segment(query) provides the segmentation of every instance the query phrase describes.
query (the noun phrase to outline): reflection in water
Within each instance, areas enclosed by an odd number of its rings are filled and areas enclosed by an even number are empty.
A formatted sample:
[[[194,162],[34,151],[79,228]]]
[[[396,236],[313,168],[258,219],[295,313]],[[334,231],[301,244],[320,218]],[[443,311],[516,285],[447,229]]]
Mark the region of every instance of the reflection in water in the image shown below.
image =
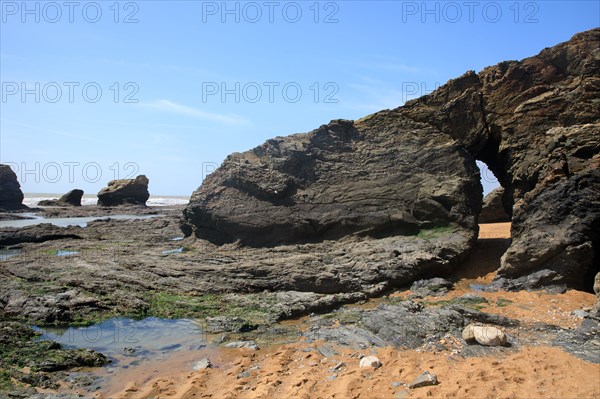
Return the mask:
[[[182,247],[178,247],[180,248],[169,250],[163,250],[161,253],[165,255],[175,254],[179,253],[183,253],[184,252],[184,248]]]
[[[216,345],[209,345],[202,322],[189,319],[180,319],[170,320],[151,317],[141,320],[135,320],[127,318],[113,318],[88,327],[33,327],[43,333],[39,339],[56,341],[66,348],[89,348],[109,356],[112,362],[105,367],[82,370],[91,377],[93,391],[99,390],[109,397],[124,389],[134,381],[140,384],[160,375],[178,375],[191,371],[194,363],[198,360],[210,356],[214,363],[218,363],[218,350]],[[68,373],[73,376],[79,373]]]
[[[192,350],[197,349],[206,345],[206,339],[203,327],[196,321],[188,319],[167,320],[152,317],[141,320],[136,320],[125,318],[112,318],[98,324],[86,327],[34,327],[44,334],[39,338],[58,342],[66,348],[86,348],[96,350],[109,356],[122,355],[148,357],[166,352],[184,349]]]
[[[44,223],[50,223],[56,226],[60,227],[75,226],[86,227],[88,223],[97,220],[105,220],[110,219],[117,220],[148,219],[162,216],[164,215],[117,215],[90,217],[78,217],[56,218],[46,218],[33,214],[27,214],[35,218],[30,219],[8,220],[0,221],[0,228],[11,227],[19,228]]]
[[[5,261],[11,258],[20,254],[22,250],[16,249],[0,249],[0,261]]]
[[[68,257],[76,255],[80,253],[79,251],[78,251],[59,250],[58,250],[56,254],[57,256],[62,257]]]

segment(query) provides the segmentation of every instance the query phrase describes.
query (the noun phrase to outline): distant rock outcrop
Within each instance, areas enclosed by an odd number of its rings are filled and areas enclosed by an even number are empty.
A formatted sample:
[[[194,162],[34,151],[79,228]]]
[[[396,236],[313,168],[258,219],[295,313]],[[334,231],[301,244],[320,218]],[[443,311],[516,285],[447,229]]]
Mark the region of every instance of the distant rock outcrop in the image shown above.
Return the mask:
[[[149,197],[148,187],[149,179],[144,175],[140,175],[133,179],[125,179],[109,181],[108,186],[102,189],[98,194],[98,205],[103,206],[134,205],[145,205]]]
[[[510,222],[510,217],[505,210],[502,201],[502,197],[504,194],[504,189],[500,187],[493,190],[484,197],[482,209],[479,218],[479,223],[491,223]]]
[[[519,61],[505,61],[476,73],[471,71],[447,83],[433,92],[393,110],[382,111],[357,121],[334,121],[309,133],[276,138],[248,152],[230,155],[193,195],[184,213],[183,232],[216,242],[239,241],[253,246],[338,238],[353,235],[375,238],[413,234],[432,227],[450,225],[474,233],[481,204],[481,189],[474,159],[484,161],[507,190],[503,198],[505,209],[512,209],[512,244],[503,257],[495,284],[513,289],[554,286],[590,287],[595,271],[600,271],[600,141],[600,106],[600,28],[575,35],[570,41],[544,50],[536,56]]]
[[[74,189],[65,194],[56,200],[43,200],[38,203],[39,206],[81,206],[81,201],[84,191],[79,189]]]
[[[0,210],[14,210],[28,208],[22,204],[24,197],[22,192],[16,175],[9,165],[0,164]]]

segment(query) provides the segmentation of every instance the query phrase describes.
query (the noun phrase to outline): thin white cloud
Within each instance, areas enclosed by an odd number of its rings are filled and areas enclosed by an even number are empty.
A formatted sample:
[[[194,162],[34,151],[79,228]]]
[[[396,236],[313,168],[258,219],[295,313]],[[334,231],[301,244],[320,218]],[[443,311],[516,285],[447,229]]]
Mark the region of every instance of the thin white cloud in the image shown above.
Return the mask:
[[[401,90],[397,89],[391,84],[378,84],[368,85],[357,83],[359,84],[348,84],[348,88],[354,90],[354,95],[351,97],[355,99],[361,99],[357,102],[347,102],[350,107],[358,110],[362,110],[370,112],[374,112],[383,109],[393,109],[403,104],[406,100],[406,94]]]
[[[140,105],[166,112],[189,116],[196,118],[213,122],[231,125],[245,125],[250,123],[247,119],[235,114],[223,114],[206,111],[174,102],[169,100],[161,99],[141,104]]]
[[[415,79],[403,81],[385,81],[367,76],[359,76],[359,82],[346,84],[346,87],[351,90],[348,102],[344,101],[346,106],[353,109],[374,112],[383,109],[393,109],[404,104],[407,101],[430,93],[441,85],[438,83],[431,84],[431,83]],[[354,99],[354,101],[349,100]]]
[[[395,72],[403,73],[411,75],[434,75],[438,73],[436,69],[431,67],[419,65],[410,65],[394,57],[387,56],[380,54],[362,54],[351,61],[345,62],[348,64],[366,70],[371,70]],[[360,61],[356,61],[356,59],[361,60],[369,60],[368,62]]]
[[[17,126],[26,128],[30,130],[38,131],[44,133],[49,133],[63,136],[71,138],[80,140],[84,140],[94,142],[102,142],[94,137],[87,136],[89,135],[76,134],[68,132],[56,130],[45,127],[36,126],[29,124],[24,123],[17,121],[2,118],[0,120],[0,124],[7,123]]]

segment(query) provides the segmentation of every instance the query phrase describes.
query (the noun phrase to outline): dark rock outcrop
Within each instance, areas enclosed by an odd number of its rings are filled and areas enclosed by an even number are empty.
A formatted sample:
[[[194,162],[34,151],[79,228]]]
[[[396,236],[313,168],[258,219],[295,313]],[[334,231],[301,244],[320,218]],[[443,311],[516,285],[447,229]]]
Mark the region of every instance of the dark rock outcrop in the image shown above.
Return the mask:
[[[336,312],[325,317],[315,317],[311,326],[303,334],[309,342],[316,341],[332,342],[357,349],[362,349],[374,346],[392,346],[400,348],[439,352],[450,351],[461,356],[483,356],[496,355],[518,350],[520,346],[557,346],[570,353],[589,362],[600,363],[600,354],[597,349],[600,336],[600,327],[597,321],[588,318],[576,329],[566,329],[555,325],[540,323],[530,323],[457,305],[426,306],[422,303],[410,301],[402,301],[396,304],[380,304],[377,308],[371,309],[343,308]],[[485,340],[504,335],[500,346],[469,345],[470,337],[463,335],[464,328],[470,326],[485,326],[484,335]]]
[[[247,153],[230,155],[218,170],[211,174],[194,194],[185,212],[184,232],[217,242],[234,241],[258,245],[337,237],[360,233],[372,236],[408,234],[426,227],[451,223],[473,230],[481,204],[479,184],[475,182],[474,158],[485,162],[506,190],[503,200],[505,209],[512,209],[512,244],[504,256],[496,283],[509,288],[536,288],[549,285],[591,288],[591,280],[600,267],[600,183],[600,111],[597,100],[600,96],[600,28],[575,35],[570,41],[544,50],[536,56],[519,61],[505,61],[476,73],[471,71],[426,95],[392,111],[383,111],[355,122],[334,121],[310,133],[273,139]]]
[[[56,200],[43,200],[38,203],[39,206],[81,206],[81,201],[84,191],[79,189],[74,189],[65,194]]]
[[[447,350],[440,342],[450,343],[446,338],[450,334],[460,338],[462,329],[470,323],[483,323],[498,326],[504,329],[508,326],[514,328],[520,325],[519,321],[473,310],[465,309],[457,306],[427,307],[420,303],[409,301],[402,301],[395,305],[381,304],[376,308],[367,310],[342,308],[332,317],[317,319],[305,335],[309,341],[320,340],[328,341],[358,349],[373,346],[390,346],[409,349],[426,348],[441,350]],[[463,344],[453,349],[460,349],[461,354],[466,356],[490,354],[505,350],[505,348],[474,348]]]
[[[39,339],[40,334],[27,325],[16,322],[0,321],[0,368],[3,374],[3,383],[0,387],[0,397],[5,398],[25,397],[30,398],[36,397],[36,390],[32,388],[26,389],[20,386],[24,383],[28,386],[49,389],[58,389],[65,376],[64,374],[48,373],[58,371],[84,367],[100,367],[111,361],[104,355],[88,349],[65,349],[57,342]]]
[[[384,111],[359,121],[333,121],[312,132],[274,139],[246,153],[230,155],[220,168],[207,177],[202,187],[193,194],[190,204],[184,212],[187,219],[183,231],[218,244],[237,241],[248,247],[276,247],[281,253],[275,268],[272,262],[250,265],[240,259],[235,264],[248,275],[244,285],[257,283],[269,289],[307,291],[322,293],[362,292],[379,283],[398,285],[408,284],[417,279],[447,274],[467,256],[475,239],[482,191],[479,172],[472,158],[444,134],[423,124],[391,117],[390,112]],[[310,254],[301,255],[300,244],[315,244]],[[297,257],[286,262],[288,250],[298,253]]]
[[[102,206],[135,205],[145,205],[149,197],[148,187],[149,179],[144,175],[140,175],[133,179],[122,179],[109,181],[108,186],[102,189],[98,194],[98,205]]]
[[[4,261],[0,270],[0,317],[28,319],[32,323],[63,323],[90,318],[97,319],[109,312],[145,316],[153,306],[154,294],[170,294],[189,298],[193,302],[184,304],[186,309],[202,313],[204,306],[198,306],[195,298],[210,293],[228,293],[225,303],[249,309],[262,308],[274,319],[286,318],[337,307],[341,304],[360,301],[380,294],[393,286],[407,285],[418,278],[449,272],[467,255],[469,241],[474,233],[462,229],[435,231],[426,236],[395,236],[378,239],[349,236],[339,240],[285,245],[268,248],[231,245],[216,246],[207,241],[190,238],[176,242],[171,239],[180,235],[179,224],[180,212],[172,211],[168,216],[136,220],[99,220],[88,223],[87,227],[57,227],[46,224],[17,229],[7,228],[0,229],[0,245],[16,245],[20,253]],[[163,255],[163,251],[184,246],[186,250],[172,255]],[[73,254],[59,257],[59,251]]]
[[[76,233],[81,232],[81,228],[77,226],[65,227],[60,227],[47,223],[44,223],[20,228],[6,228],[0,229],[0,246],[14,245],[28,242],[31,243],[37,243],[68,238],[77,239],[82,237]]]
[[[16,175],[9,165],[0,164],[0,210],[14,210],[27,208],[22,203],[24,196],[22,192]]]
[[[479,223],[491,223],[510,222],[510,217],[505,210],[502,201],[502,197],[504,194],[504,189],[500,187],[490,192],[484,197],[482,209],[479,218]]]
[[[421,229],[454,224],[471,231],[476,230],[476,218],[481,202],[481,187],[474,161],[461,147],[439,131],[424,124],[397,118],[391,112],[384,111],[355,122],[342,120],[334,121],[309,133],[275,138],[246,153],[230,155],[219,169],[207,177],[204,183],[193,195],[185,212],[187,233],[193,230],[198,237],[220,242],[239,240],[252,245],[288,243],[314,239],[333,239],[352,234],[370,235],[376,237],[398,234],[403,235],[417,234]]]
[[[536,56],[519,61],[508,61],[484,69],[478,74],[471,72],[449,82],[431,94],[415,100],[396,110],[399,118],[406,117],[434,125],[462,143],[473,156],[485,162],[498,178],[506,191],[503,200],[506,209],[512,209],[512,245],[502,259],[502,265],[497,275],[498,283],[509,288],[536,288],[549,285],[590,286],[595,271],[600,270],[598,252],[600,245],[600,187],[598,177],[600,166],[600,111],[597,100],[600,96],[600,28],[574,35],[570,41],[544,50]]]
[[[444,295],[452,288],[453,284],[449,281],[445,279],[439,278],[431,278],[433,279],[415,281],[411,286],[410,289],[415,295],[419,297],[434,296],[439,296]]]

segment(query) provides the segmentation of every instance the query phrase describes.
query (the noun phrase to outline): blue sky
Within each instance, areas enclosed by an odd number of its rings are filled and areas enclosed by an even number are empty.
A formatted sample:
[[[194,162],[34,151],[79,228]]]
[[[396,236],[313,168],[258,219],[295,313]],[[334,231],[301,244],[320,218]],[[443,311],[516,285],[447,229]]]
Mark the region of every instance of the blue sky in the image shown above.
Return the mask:
[[[0,76],[2,87],[0,118],[0,161],[14,167],[25,192],[61,193],[78,187],[93,195],[111,179],[144,173],[149,177],[151,195],[188,195],[200,185],[203,178],[230,153],[249,149],[275,136],[308,131],[337,118],[356,119],[379,110],[400,105],[471,69],[476,71],[504,60],[519,59],[536,54],[544,48],[568,40],[574,33],[600,26],[600,10],[598,1],[457,1],[453,2],[391,1],[271,1],[243,2],[169,1],[93,2],[1,1]],[[483,181],[487,192],[494,184]]]

